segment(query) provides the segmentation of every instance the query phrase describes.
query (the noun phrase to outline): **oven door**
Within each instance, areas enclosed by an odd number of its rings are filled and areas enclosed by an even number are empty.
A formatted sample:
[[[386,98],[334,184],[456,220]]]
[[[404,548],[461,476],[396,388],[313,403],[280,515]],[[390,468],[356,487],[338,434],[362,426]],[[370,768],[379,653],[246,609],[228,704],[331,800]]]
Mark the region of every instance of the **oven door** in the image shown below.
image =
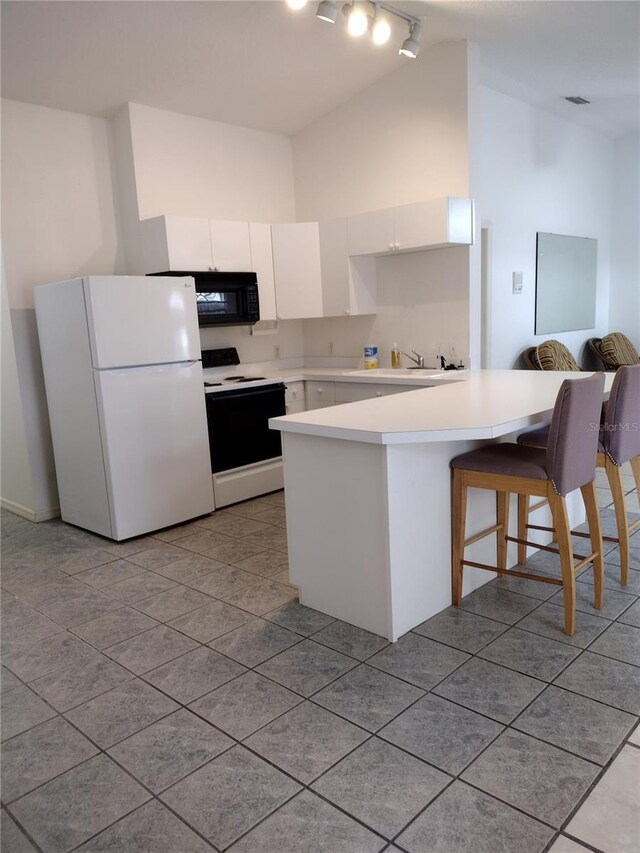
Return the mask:
[[[236,389],[206,394],[206,401],[212,473],[217,473],[253,464],[281,456],[281,439],[279,431],[269,429],[268,420],[285,414],[285,384]]]

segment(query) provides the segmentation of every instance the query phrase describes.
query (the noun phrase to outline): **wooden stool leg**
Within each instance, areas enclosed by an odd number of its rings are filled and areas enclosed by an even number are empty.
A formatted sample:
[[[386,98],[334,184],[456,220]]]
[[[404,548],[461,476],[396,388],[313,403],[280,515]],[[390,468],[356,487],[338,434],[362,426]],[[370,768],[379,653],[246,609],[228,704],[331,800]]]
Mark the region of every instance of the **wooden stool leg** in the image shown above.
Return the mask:
[[[633,457],[630,461],[630,463],[634,477],[636,486],[638,501],[640,501],[640,454],[639,456]]]
[[[597,609],[601,609],[603,601],[604,573],[603,545],[601,529],[600,516],[595,489],[595,481],[582,487],[581,490],[586,509],[592,552],[597,555],[593,560],[594,582],[594,604]]]
[[[509,508],[510,494],[506,492],[496,492],[496,523],[501,526],[497,531],[497,567],[505,571],[507,567],[507,542],[509,519]]]
[[[527,527],[529,516],[530,497],[527,495],[518,495],[518,539],[524,540],[527,539]],[[527,546],[518,542],[518,563],[524,566],[527,562]]]
[[[453,472],[452,493],[452,596],[454,606],[460,606],[462,597],[463,569],[465,530],[466,520],[467,487],[464,483],[463,473],[455,468]]]
[[[571,534],[565,498],[554,493],[549,495],[549,500],[557,542],[559,547],[563,586],[563,590],[565,617],[565,633],[571,637],[575,631],[575,579],[572,548]]]
[[[630,557],[628,523],[625,500],[624,490],[622,482],[621,469],[612,462],[609,458],[605,456],[605,469],[612,494],[616,520],[621,564],[621,584],[628,585],[628,577]]]

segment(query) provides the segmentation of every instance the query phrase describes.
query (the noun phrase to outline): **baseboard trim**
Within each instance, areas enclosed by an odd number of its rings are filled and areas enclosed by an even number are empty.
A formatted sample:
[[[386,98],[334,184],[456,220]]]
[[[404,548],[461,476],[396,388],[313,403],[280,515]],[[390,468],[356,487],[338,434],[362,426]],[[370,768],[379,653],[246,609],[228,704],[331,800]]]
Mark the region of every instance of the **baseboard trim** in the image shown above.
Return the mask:
[[[0,507],[28,520],[36,523],[50,520],[60,516],[60,511],[59,507],[52,508],[38,512],[36,512],[32,509],[5,498],[0,497]]]

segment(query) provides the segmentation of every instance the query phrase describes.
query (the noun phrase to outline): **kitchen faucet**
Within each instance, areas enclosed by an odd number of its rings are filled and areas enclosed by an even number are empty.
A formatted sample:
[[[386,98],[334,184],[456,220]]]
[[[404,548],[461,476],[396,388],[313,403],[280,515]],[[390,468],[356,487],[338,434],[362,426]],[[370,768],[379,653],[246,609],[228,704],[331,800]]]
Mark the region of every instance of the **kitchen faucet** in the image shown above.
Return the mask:
[[[416,364],[418,368],[424,368],[424,357],[412,349],[411,352],[415,355],[413,356],[403,351],[403,355],[404,355]]]

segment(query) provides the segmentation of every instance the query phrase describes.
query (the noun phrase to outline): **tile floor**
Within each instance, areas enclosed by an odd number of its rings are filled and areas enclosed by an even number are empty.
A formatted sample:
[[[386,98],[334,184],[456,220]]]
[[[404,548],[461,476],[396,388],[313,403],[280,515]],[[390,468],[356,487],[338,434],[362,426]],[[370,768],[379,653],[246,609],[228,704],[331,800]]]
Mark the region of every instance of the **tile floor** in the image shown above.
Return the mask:
[[[553,587],[515,578],[488,584],[465,600],[463,609],[449,608],[394,644],[299,605],[288,579],[283,495],[278,493],[218,512],[214,516],[125,543],[114,543],[56,521],[35,525],[7,513],[2,513],[2,852],[202,853],[213,850],[246,853],[364,853],[384,850],[411,853],[565,853],[588,850],[618,853],[638,850],[640,751],[640,531],[633,536],[633,569],[628,587],[620,587],[616,547],[607,554],[606,606],[600,613],[591,608],[592,580],[587,569],[578,582],[578,630],[571,640],[561,632],[562,607]],[[599,477],[598,490],[605,525],[611,526],[610,494]],[[532,559],[543,571],[556,572],[555,559],[541,553]]]

